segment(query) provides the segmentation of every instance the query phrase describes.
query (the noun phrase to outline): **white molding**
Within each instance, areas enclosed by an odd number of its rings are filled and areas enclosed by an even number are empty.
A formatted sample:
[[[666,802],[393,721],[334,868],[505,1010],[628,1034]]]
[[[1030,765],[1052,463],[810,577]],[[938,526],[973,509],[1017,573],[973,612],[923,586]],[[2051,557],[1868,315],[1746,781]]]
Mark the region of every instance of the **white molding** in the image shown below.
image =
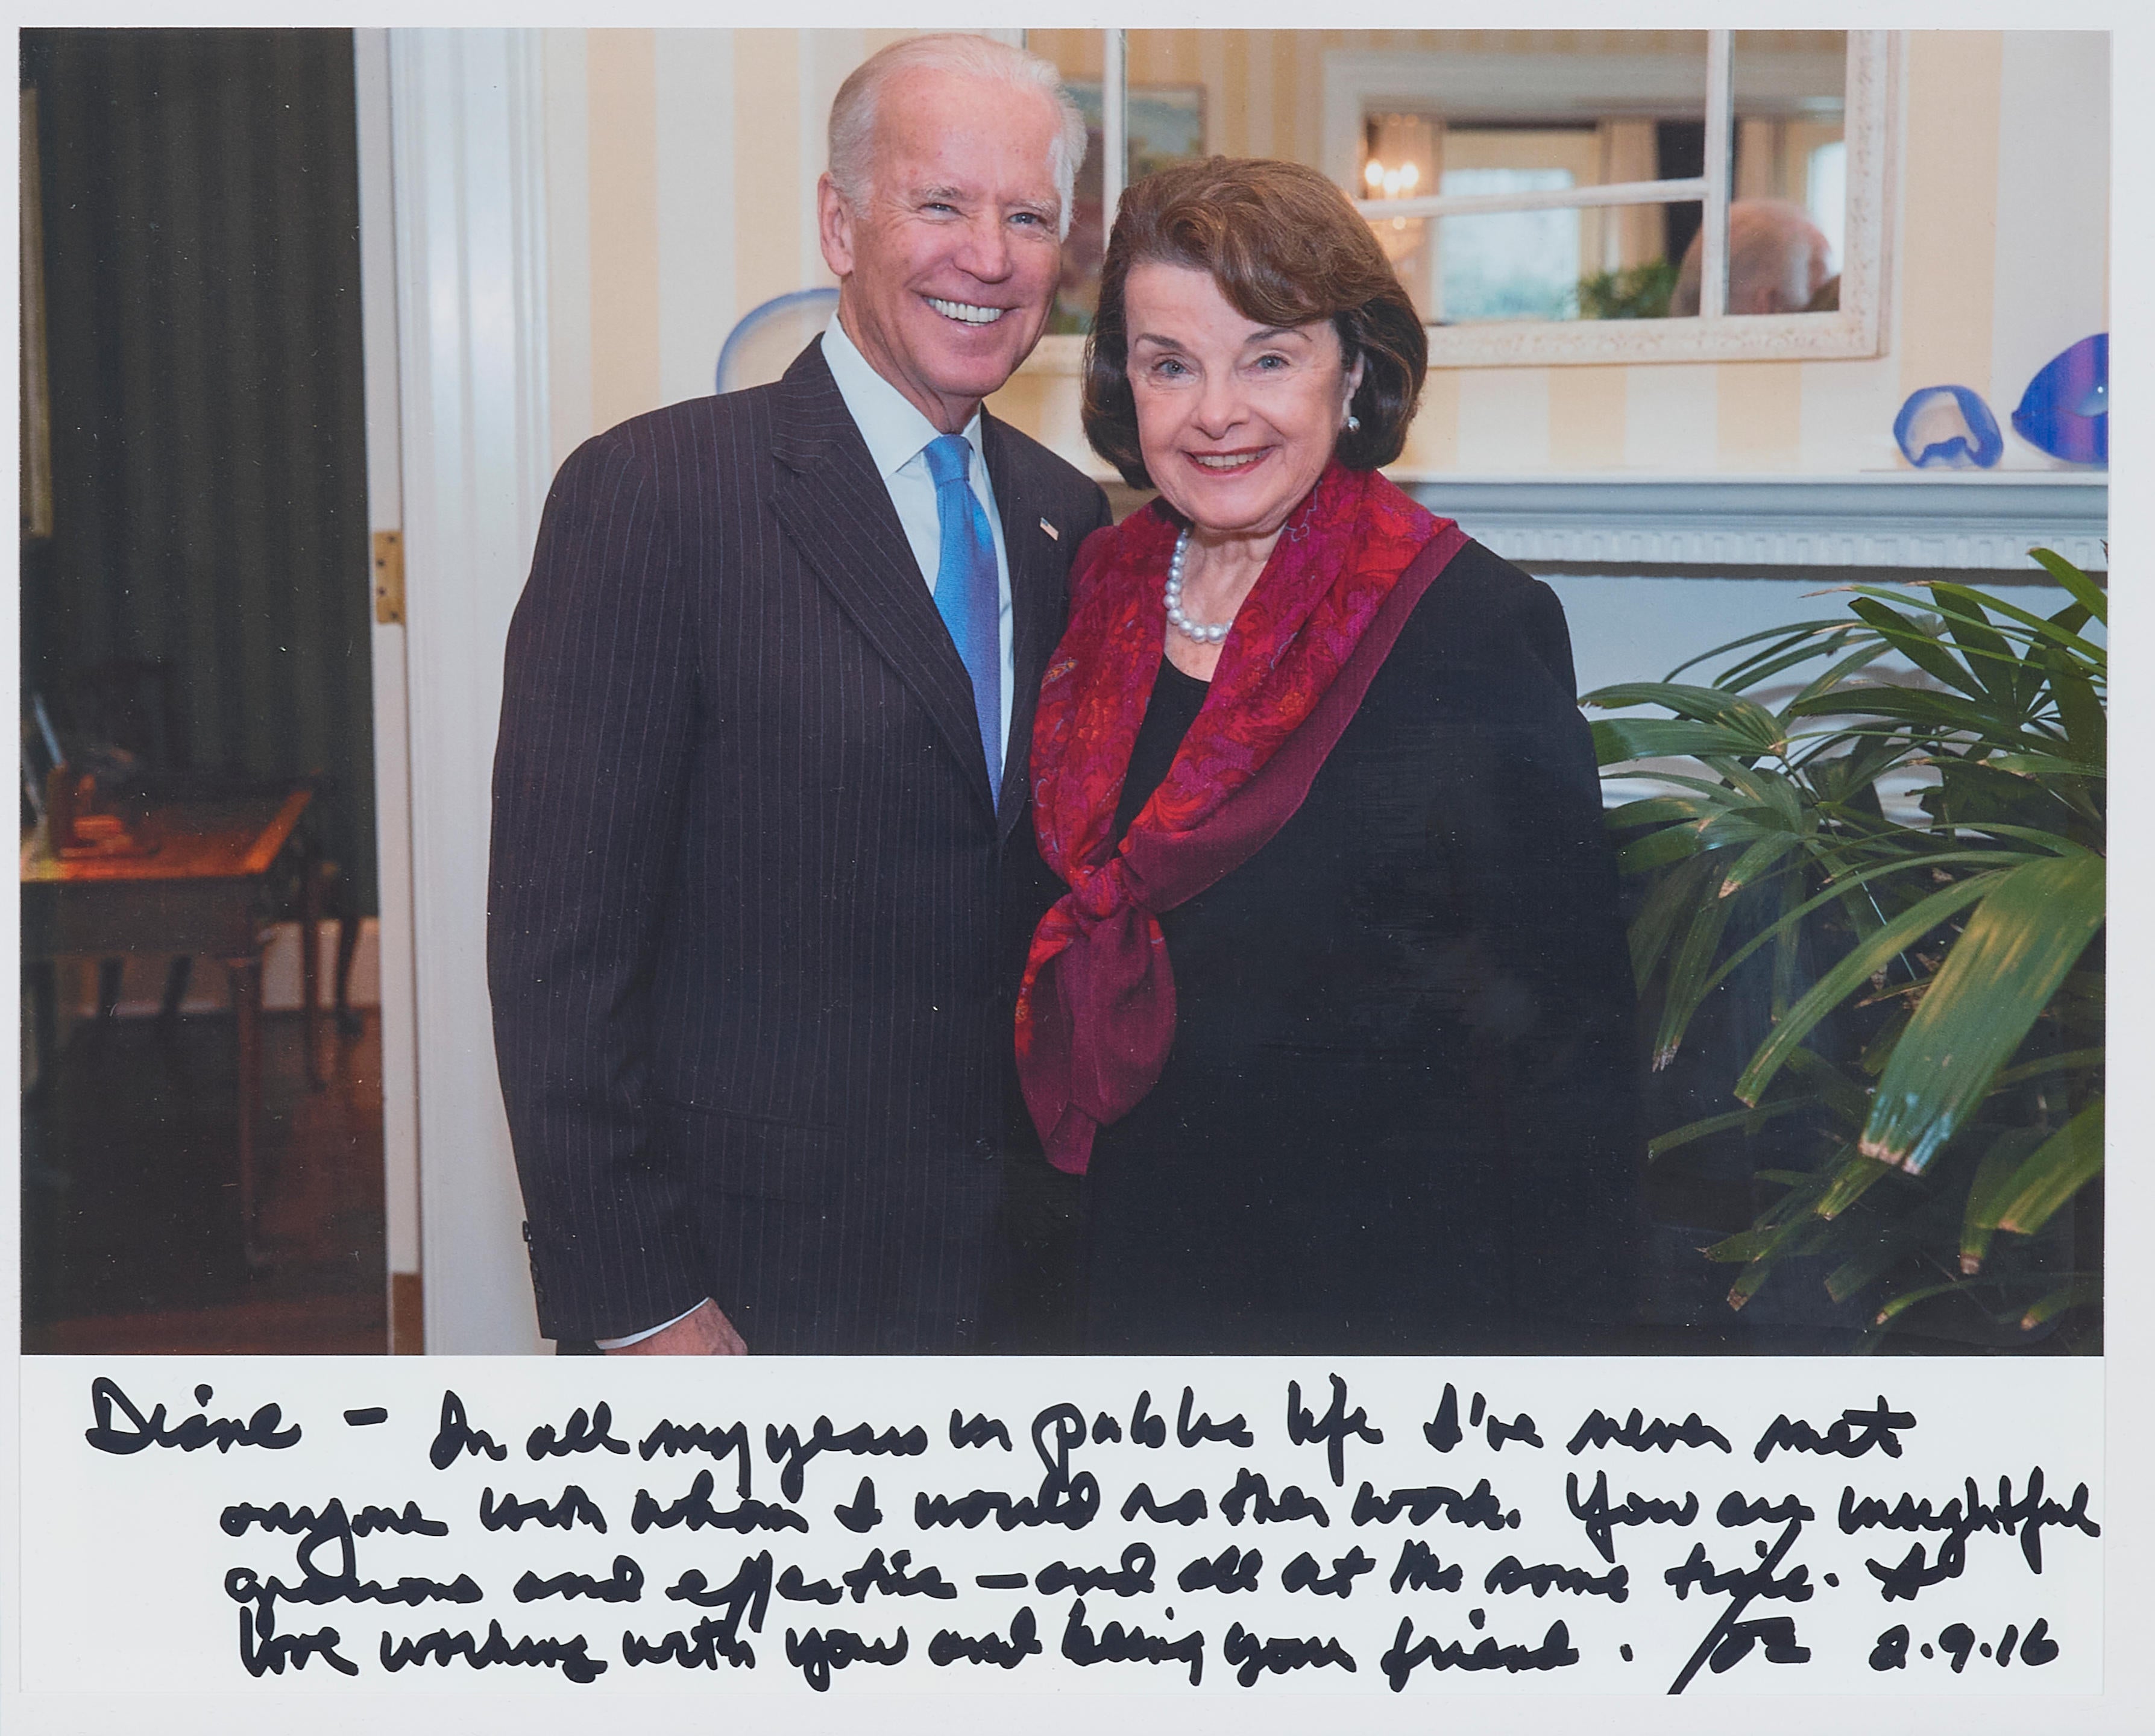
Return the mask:
[[[495,1071],[484,958],[489,780],[507,625],[527,567],[549,474],[543,55],[537,31],[392,29],[389,33],[402,423],[426,1344],[435,1353],[532,1352],[540,1347],[520,1228],[522,1212]]]
[[[389,1273],[419,1271],[421,1237],[407,692],[404,627],[376,622],[370,627],[377,848],[385,1208]],[[360,202],[361,286],[366,416],[368,519],[371,530],[401,530],[402,523],[397,306],[389,57],[385,30],[354,31]],[[360,572],[351,581],[371,587],[370,573]]]
[[[1958,568],[2037,571],[2026,551],[2043,545],[2091,571],[2107,568],[2107,474],[2040,472],[2007,475],[1918,477],[1912,474],[1666,479],[1446,476],[1395,473],[1393,477],[1432,511],[1453,519],[1494,551],[1515,561],[1677,566]]]

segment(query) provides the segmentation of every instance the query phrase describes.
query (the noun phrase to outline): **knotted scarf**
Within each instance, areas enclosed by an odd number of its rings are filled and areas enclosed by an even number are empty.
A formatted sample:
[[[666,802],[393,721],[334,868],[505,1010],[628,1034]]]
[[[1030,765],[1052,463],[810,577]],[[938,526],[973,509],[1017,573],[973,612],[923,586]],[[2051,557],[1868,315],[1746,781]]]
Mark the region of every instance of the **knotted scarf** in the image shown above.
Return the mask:
[[[1452,521],[1436,519],[1375,472],[1352,472],[1333,463],[1290,520],[1232,622],[1205,701],[1163,780],[1118,842],[1111,833],[1125,776],[1159,670],[1165,626],[1163,585],[1180,522],[1160,500],[1087,540],[1072,570],[1072,617],[1043,679],[1031,750],[1037,836],[1044,860],[1070,888],[1037,925],[1017,1002],[1016,1046],[1023,1093],[1052,1163],[1070,1174],[1085,1172],[1096,1128],[1125,1115],[1157,1083],[1174,1040],[1175,991],[1158,914],[1205,889],[1257,853],[1297,810],[1422,593],[1467,539]]]

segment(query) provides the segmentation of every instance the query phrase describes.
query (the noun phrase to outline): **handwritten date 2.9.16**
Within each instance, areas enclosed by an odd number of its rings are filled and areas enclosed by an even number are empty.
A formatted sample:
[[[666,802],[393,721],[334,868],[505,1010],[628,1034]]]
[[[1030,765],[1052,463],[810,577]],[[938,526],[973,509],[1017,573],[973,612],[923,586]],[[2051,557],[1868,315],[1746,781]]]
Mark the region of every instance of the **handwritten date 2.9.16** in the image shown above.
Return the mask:
[[[2017,1641],[2019,1662],[2033,1667],[2050,1662],[2060,1655],[2060,1644],[2050,1637],[2047,1618],[2039,1618],[2023,1636],[2018,1625],[2009,1623],[1996,1643],[1978,1641],[1975,1631],[1965,1623],[1955,1622],[1939,1631],[1935,1645],[1924,1641],[1918,1647],[1921,1657],[1930,1660],[1942,1650],[1949,1659],[1953,1673],[1961,1673],[1974,1653],[2004,1667],[2014,1662]],[[1906,1625],[1897,1625],[1881,1634],[1869,1659],[1871,1668],[1878,1672],[1906,1667],[1912,1636]]]

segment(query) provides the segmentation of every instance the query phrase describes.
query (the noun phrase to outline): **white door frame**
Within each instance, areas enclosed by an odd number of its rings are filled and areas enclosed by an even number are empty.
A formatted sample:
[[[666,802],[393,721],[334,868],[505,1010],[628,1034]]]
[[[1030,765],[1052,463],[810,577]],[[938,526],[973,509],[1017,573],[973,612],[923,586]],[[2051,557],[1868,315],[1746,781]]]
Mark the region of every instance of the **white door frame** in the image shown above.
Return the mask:
[[[507,626],[525,574],[549,478],[542,55],[538,31],[414,28],[385,33],[390,117],[406,598],[412,947],[426,1345],[430,1354],[530,1353],[540,1349],[521,1232],[522,1209],[495,1070],[484,960],[489,787]]]
[[[394,1277],[419,1273],[421,1243],[414,993],[412,976],[412,853],[405,634],[402,622],[384,622],[376,616],[371,628],[374,768],[376,809],[384,1171],[391,1321],[397,1320]],[[396,264],[393,230],[387,36],[382,29],[353,32],[359,165],[361,267],[369,532],[400,531],[402,520]]]

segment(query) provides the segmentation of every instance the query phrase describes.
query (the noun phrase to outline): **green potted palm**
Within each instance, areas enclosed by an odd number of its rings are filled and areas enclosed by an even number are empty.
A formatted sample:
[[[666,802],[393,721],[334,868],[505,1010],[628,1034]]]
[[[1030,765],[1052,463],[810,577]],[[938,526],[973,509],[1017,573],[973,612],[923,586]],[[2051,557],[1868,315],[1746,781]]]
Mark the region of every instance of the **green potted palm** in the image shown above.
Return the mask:
[[[1763,1002],[1764,1025],[1744,1035],[1741,1068],[1716,1083],[1722,1102],[1653,1140],[1653,1158],[1733,1144],[1751,1156],[1751,1221],[1703,1251],[1736,1270],[1728,1300],[1739,1308],[1770,1283],[1823,1288],[1823,1306],[1878,1344],[1897,1331],[1999,1348],[2041,1339],[2073,1348],[2099,1343],[2107,651],[2088,631],[2106,619],[2103,589],[2055,553],[2034,551],[2069,601],[2046,617],[1958,583],[1851,587],[1845,611],[1719,647],[1659,682],[1617,684],[1585,696],[1590,707],[1666,712],[1599,719],[1593,727],[1605,777],[1652,778],[1652,790],[1611,810],[1625,873],[1639,879],[1630,942],[1656,1069],[1677,1063],[1741,982]]]

